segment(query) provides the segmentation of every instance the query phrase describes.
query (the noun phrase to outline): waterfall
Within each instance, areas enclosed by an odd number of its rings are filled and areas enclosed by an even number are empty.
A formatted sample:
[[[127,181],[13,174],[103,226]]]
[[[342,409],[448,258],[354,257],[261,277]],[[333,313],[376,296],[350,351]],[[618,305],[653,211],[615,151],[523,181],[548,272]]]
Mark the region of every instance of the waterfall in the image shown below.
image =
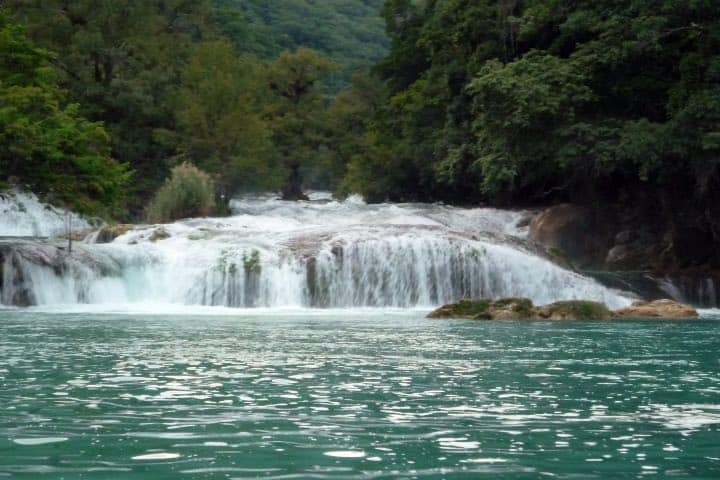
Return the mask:
[[[0,241],[2,303],[6,305],[149,304],[171,304],[240,307],[302,307],[327,308],[380,307],[430,307],[468,297],[527,297],[540,304],[565,299],[593,299],[617,307],[629,304],[627,297],[594,281],[553,264],[526,245],[523,224],[529,213],[487,209],[463,209],[440,205],[400,204],[367,205],[355,197],[341,203],[316,194],[312,202],[288,203],[264,196],[233,201],[234,215],[227,218],[186,220],[162,226],[164,235],[158,239],[157,226],[138,226],[108,244],[77,244],[71,253],[51,240]]]

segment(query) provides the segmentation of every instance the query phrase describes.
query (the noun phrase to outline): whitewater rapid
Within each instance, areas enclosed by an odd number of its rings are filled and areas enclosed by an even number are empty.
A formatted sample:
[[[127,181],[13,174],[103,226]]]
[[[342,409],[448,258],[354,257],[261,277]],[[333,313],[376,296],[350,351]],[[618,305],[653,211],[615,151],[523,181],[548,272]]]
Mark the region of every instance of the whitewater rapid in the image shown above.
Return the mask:
[[[587,299],[601,301],[616,309],[631,303],[631,297],[552,263],[530,247],[526,239],[529,212],[419,204],[390,204],[368,205],[355,197],[339,202],[325,194],[314,194],[309,202],[282,202],[269,195],[233,200],[231,217],[184,220],[166,225],[137,226],[108,244],[96,244],[97,234],[68,252],[52,241],[6,242],[3,246],[2,305],[69,306],[177,306],[270,309],[316,308],[429,308],[463,298],[528,297],[538,304],[569,299]],[[35,222],[37,231],[50,231],[55,227],[45,226],[41,218]]]

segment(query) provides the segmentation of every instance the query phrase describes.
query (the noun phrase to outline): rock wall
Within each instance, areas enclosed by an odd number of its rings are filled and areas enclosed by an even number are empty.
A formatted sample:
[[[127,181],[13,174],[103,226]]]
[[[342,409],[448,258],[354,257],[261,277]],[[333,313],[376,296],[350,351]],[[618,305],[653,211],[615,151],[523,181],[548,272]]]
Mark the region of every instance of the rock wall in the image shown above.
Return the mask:
[[[530,222],[529,239],[545,250],[556,262],[583,271],[617,272],[592,276],[610,287],[632,291],[643,298],[655,299],[669,296],[675,300],[690,303],[699,307],[720,307],[720,247],[711,232],[702,231],[689,221],[685,224],[674,223],[658,215],[643,215],[640,206],[609,205],[601,209],[565,203],[549,207],[539,212]]]

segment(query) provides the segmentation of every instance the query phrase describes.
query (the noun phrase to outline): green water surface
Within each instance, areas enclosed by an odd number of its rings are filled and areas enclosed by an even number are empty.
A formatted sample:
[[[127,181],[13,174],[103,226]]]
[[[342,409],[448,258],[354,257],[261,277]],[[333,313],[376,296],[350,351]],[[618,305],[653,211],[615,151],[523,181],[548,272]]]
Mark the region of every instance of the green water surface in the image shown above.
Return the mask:
[[[39,479],[451,479],[720,478],[720,320],[585,323],[430,321],[417,314],[352,314],[232,316],[167,316],[50,314],[0,311],[0,478]]]

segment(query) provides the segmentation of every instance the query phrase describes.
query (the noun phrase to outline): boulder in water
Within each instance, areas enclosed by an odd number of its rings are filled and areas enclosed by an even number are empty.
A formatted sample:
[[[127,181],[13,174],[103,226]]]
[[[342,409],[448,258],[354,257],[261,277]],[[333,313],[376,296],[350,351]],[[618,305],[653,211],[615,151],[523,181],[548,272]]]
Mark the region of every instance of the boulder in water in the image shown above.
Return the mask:
[[[161,227],[157,228],[156,228],[150,236],[149,239],[152,242],[156,242],[162,240],[168,239],[171,235],[169,234],[165,228]]]
[[[698,312],[693,307],[667,299],[663,299],[649,302],[635,302],[632,306],[613,312],[614,316],[621,318],[691,318],[698,317]]]
[[[563,258],[584,259],[592,249],[591,239],[588,235],[591,224],[589,211],[585,208],[569,204],[561,204],[549,208],[541,212],[533,218],[530,224],[529,238],[545,247],[556,256]]]
[[[117,238],[123,235],[132,229],[134,225],[126,224],[120,224],[116,225],[106,225],[100,229],[96,238],[95,243],[102,244],[111,243]]]
[[[529,319],[534,318],[533,305],[529,299],[519,298],[505,298],[507,299],[493,300],[482,299],[480,300],[462,300],[457,303],[445,305],[430,313],[427,317],[435,319],[447,318],[491,320]]]
[[[448,318],[490,320],[607,320],[612,318],[612,314],[604,304],[595,302],[578,300],[558,302],[548,305],[535,307],[531,300],[522,298],[508,298],[496,300],[462,300],[458,303],[446,305],[432,312],[427,318]]]

